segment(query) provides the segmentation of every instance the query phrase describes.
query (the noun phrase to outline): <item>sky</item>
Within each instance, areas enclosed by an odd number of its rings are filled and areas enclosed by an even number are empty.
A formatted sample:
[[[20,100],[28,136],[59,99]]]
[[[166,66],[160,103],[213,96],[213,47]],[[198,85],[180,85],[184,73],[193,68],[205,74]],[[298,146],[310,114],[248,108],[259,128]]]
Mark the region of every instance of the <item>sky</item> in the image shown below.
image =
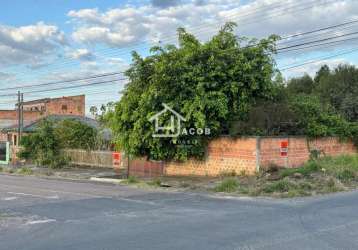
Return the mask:
[[[128,68],[131,62],[131,51],[135,50],[143,56],[149,55],[148,49],[153,45],[176,44],[176,28],[184,27],[205,43],[226,21],[234,21],[239,25],[235,31],[238,36],[245,36],[253,38],[262,38],[274,33],[284,37],[358,19],[358,1],[354,0],[182,0],[78,0],[74,1],[44,0],[2,0],[0,4],[0,109],[13,108],[18,87],[25,95],[25,100],[47,97],[57,97],[67,95],[86,94],[87,110],[91,106],[119,100],[121,91],[126,81],[120,74],[89,80],[27,88],[22,86],[53,82],[69,79],[79,79],[94,75],[116,72],[122,72]],[[285,41],[280,46],[288,46],[317,39],[324,39],[333,35],[354,34],[346,36],[351,40],[303,50],[295,50],[274,56],[278,67],[287,79],[307,73],[313,75],[320,66],[327,64],[333,68],[342,63],[357,64],[358,46],[355,34],[358,30],[358,22],[343,27]],[[86,85],[80,88],[59,90],[55,88],[67,87],[72,85]],[[96,81],[108,82],[100,85],[90,85]],[[119,81],[113,83],[114,78]]]

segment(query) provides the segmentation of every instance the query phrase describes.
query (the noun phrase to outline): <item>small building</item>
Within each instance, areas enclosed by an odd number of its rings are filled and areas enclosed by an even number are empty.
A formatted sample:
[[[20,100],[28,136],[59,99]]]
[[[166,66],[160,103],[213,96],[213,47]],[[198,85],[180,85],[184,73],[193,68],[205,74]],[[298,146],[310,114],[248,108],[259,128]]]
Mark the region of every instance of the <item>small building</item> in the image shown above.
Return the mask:
[[[96,129],[100,132],[100,136],[102,137],[104,141],[110,142],[111,138],[111,133],[109,129],[101,129],[99,122],[93,119],[84,116],[72,115],[50,115],[39,119],[23,127],[23,133],[24,135],[35,132],[38,128],[41,122],[45,119],[54,122],[60,122],[66,120],[75,120],[85,124]],[[6,128],[3,128],[0,132],[1,134],[5,135],[6,139],[10,144],[10,148],[11,154],[10,152],[12,162],[15,162],[17,159],[17,154],[19,150],[18,129],[17,125],[13,125]]]

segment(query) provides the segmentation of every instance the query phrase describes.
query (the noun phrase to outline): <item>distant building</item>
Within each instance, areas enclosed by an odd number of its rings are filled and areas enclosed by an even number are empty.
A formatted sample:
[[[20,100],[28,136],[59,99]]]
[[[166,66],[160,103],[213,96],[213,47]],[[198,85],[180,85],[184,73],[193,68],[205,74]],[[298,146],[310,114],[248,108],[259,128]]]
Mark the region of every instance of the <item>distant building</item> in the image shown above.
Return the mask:
[[[85,117],[85,95],[80,95],[76,96],[71,96],[56,98],[47,98],[23,102],[24,127],[42,118],[52,115],[69,115],[76,116]],[[11,110],[0,110],[0,141],[10,141],[14,145],[18,144],[16,135],[11,137],[13,138],[9,138],[9,135],[2,130],[12,127],[17,126],[18,122],[18,116],[17,105],[15,105],[15,109]]]

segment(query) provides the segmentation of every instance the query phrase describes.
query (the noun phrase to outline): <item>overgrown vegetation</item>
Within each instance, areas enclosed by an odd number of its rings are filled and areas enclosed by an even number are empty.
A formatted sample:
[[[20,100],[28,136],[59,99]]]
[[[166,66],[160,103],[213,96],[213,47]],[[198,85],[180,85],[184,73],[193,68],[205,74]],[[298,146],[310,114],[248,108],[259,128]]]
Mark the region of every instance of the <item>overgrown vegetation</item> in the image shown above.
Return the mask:
[[[18,169],[16,173],[24,175],[31,175],[33,174],[33,170],[31,168],[27,167],[23,167],[19,169]]]
[[[195,37],[183,29],[178,30],[179,46],[169,45],[151,48],[152,55],[142,59],[137,53],[133,53],[133,62],[131,67],[126,73],[129,79],[120,102],[101,106],[101,115],[94,106],[91,110],[97,117],[111,128],[115,137],[114,142],[118,148],[133,156],[144,156],[157,160],[184,160],[190,157],[203,157],[208,141],[223,134],[234,136],[251,135],[305,135],[311,137],[333,136],[353,140],[358,146],[358,68],[348,65],[341,65],[332,70],[327,66],[322,66],[313,78],[308,74],[288,80],[284,79],[276,67],[273,58],[277,37],[273,35],[259,41],[236,36],[234,30],[235,24],[229,22],[209,41],[202,43]],[[161,103],[166,103],[186,118],[184,128],[210,128],[211,132],[210,136],[188,135],[182,134],[176,138],[153,138],[154,127],[148,119],[162,109]],[[197,142],[183,147],[180,142],[189,140]],[[163,117],[164,121],[170,117]]]
[[[39,166],[48,166],[52,168],[60,168],[67,165],[69,161],[69,159],[62,155],[61,150],[65,148],[86,149],[91,149],[96,145],[97,131],[93,128],[81,122],[73,120],[65,120],[57,123],[46,119],[41,121],[38,127],[34,132],[22,137],[21,144],[22,148],[18,155],[23,159],[31,160]]]
[[[234,23],[228,23],[209,41],[202,43],[195,37],[183,29],[178,29],[179,46],[169,45],[151,48],[152,55],[145,58],[140,57],[138,53],[133,53],[133,62],[131,67],[126,73],[129,79],[120,101],[115,106],[114,111],[107,112],[103,117],[114,133],[116,145],[130,155],[139,156],[147,156],[152,159],[160,160],[169,159],[184,160],[192,156],[200,158],[204,156],[205,148],[208,140],[222,134],[228,134],[231,122],[242,118],[246,116],[250,108],[258,98],[266,99],[271,98],[273,91],[273,84],[271,80],[275,73],[273,56],[275,49],[276,36],[271,36],[260,41],[237,37],[234,32]],[[185,128],[210,128],[210,136],[180,134],[178,138],[153,138],[154,126],[147,119],[163,109],[162,103],[165,103],[185,117]],[[178,141],[187,141],[190,140],[196,142],[187,147],[183,147]],[[243,46],[248,44],[256,46]]]
[[[237,191],[237,190],[239,186],[239,181],[235,178],[227,178],[223,179],[214,189],[216,192],[227,192],[229,193]]]
[[[213,190],[217,192],[225,192],[249,195],[254,196],[268,196],[285,197],[306,196],[316,194],[322,194],[352,189],[358,187],[358,155],[344,155],[336,157],[322,157],[308,162],[301,167],[292,169],[279,169],[273,167],[264,171],[257,176],[253,177],[228,177],[219,182]]]

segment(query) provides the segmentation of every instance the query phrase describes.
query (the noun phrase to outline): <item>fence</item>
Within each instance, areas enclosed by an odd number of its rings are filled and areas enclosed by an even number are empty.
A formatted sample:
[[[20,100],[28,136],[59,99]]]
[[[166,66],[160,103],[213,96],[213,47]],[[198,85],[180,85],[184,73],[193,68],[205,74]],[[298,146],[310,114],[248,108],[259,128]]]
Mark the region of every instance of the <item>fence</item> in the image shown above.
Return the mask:
[[[113,168],[113,158],[112,156],[113,152],[111,151],[90,151],[74,149],[67,149],[63,150],[64,155],[70,158],[72,164],[78,165],[81,166],[100,167],[107,168]]]
[[[168,162],[150,161],[143,158],[130,159],[129,163],[127,158],[120,158],[120,162],[116,165],[113,156],[113,152],[107,151],[64,150],[65,155],[69,156],[73,164],[88,166],[112,168],[117,167],[129,170],[130,175],[150,177],[165,175],[166,176],[217,176],[225,172],[234,172],[238,174],[246,174],[251,175],[257,172],[261,168],[265,168],[271,165],[275,165],[288,168],[301,166],[308,160],[312,151],[318,151],[325,155],[334,156],[344,154],[356,154],[356,149],[351,141],[342,141],[337,138],[322,138],[310,140],[304,137],[248,137],[238,138],[222,137],[214,140],[209,143],[207,151],[207,157],[203,160],[196,160],[192,159],[184,162],[178,162],[172,161]]]
[[[357,150],[351,141],[342,141],[337,138],[332,137],[313,139],[308,139],[305,137],[245,137],[236,139],[228,137],[222,137],[214,140],[209,143],[207,151],[207,157],[203,160],[190,160],[183,162],[177,162],[173,161],[167,162],[160,162],[146,161],[142,159],[139,161],[131,160],[129,168],[131,174],[141,176],[154,175],[177,176],[217,176],[225,172],[251,175],[256,173],[260,168],[264,169],[271,165],[275,165],[281,167],[289,168],[302,166],[310,157],[311,151],[316,151],[328,156],[336,156],[344,154],[355,154]],[[163,170],[163,172],[158,171],[159,165]]]

